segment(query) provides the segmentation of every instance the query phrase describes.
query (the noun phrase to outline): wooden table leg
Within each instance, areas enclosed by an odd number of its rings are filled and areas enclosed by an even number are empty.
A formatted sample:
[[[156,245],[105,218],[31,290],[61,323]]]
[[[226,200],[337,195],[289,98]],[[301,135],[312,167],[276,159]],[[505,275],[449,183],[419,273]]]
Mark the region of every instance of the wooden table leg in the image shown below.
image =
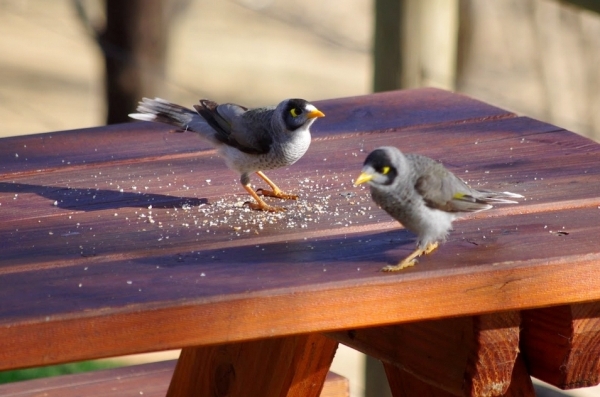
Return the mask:
[[[410,385],[416,390],[421,390],[429,396],[498,396],[509,395],[511,382],[518,381],[522,384],[512,386],[517,390],[531,391],[520,396],[534,396],[530,378],[526,374],[524,366],[519,367],[519,371],[513,375],[518,353],[520,317],[518,311],[498,314],[430,321],[356,330],[329,334],[340,342],[383,361],[391,388],[395,397],[413,395],[415,393],[402,393],[403,387]]]
[[[562,389],[568,389],[593,386],[600,382],[600,302],[596,302],[522,311],[523,325],[521,347],[531,375]]]
[[[391,364],[384,363],[384,367],[390,384],[390,388],[394,397],[409,397],[416,396],[439,397],[454,397],[454,394],[426,383]],[[509,388],[500,396],[505,397],[531,397],[535,396],[535,391],[523,359],[519,353],[515,362]],[[498,394],[492,393],[482,395],[490,396]]]
[[[294,397],[319,397],[338,344],[335,340],[316,334],[311,334],[205,347],[193,347],[183,349],[175,370],[168,392],[167,397],[269,396]]]

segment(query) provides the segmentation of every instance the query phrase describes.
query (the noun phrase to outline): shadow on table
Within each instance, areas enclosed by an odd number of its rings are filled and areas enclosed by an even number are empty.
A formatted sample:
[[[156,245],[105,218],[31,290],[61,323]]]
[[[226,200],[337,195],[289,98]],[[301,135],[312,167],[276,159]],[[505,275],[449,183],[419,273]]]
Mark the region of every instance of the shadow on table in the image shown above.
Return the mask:
[[[208,203],[208,198],[182,197],[140,192],[124,192],[113,190],[90,188],[75,188],[56,186],[48,186],[17,183],[0,182],[0,192],[19,194],[26,193],[33,193],[49,200],[49,205],[54,205],[60,208],[81,211],[92,211],[132,207],[146,208],[151,205],[155,208],[166,208],[179,207],[186,203],[193,206]]]

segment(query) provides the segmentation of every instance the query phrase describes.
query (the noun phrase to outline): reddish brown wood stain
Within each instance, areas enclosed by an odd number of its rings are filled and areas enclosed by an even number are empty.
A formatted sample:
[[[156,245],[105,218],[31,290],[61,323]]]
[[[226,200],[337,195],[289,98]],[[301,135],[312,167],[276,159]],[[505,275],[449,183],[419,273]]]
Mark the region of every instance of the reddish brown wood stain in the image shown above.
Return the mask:
[[[281,202],[289,209],[281,218],[243,211],[235,204],[247,200],[235,174],[228,170],[212,149],[191,134],[170,134],[168,127],[140,123],[2,139],[0,146],[0,307],[0,370],[149,351],[239,342],[263,338],[332,331],[544,307],[600,300],[600,243],[600,197],[600,145],[556,127],[514,114],[462,96],[432,89],[424,89],[318,102],[327,117],[314,124],[313,144],[304,158],[289,168],[268,173],[283,189],[300,194],[301,202]],[[486,212],[456,223],[448,242],[413,268],[394,275],[377,272],[383,265],[394,263],[412,247],[415,240],[370,201],[367,190],[351,186],[368,151],[382,145],[394,145],[406,152],[417,152],[438,159],[474,186],[513,191],[527,197],[519,205]]]
[[[167,396],[245,396],[319,397],[338,344],[333,340],[317,334],[281,338],[274,338],[236,344],[183,349],[176,368]]]

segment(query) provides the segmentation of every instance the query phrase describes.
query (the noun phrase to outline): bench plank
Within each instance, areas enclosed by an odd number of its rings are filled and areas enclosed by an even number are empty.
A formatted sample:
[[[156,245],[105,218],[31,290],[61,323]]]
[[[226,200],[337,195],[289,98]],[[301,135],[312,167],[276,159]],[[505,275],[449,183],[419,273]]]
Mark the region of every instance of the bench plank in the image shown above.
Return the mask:
[[[177,360],[165,361],[76,374],[31,380],[0,385],[0,394],[4,397],[92,397],[96,396],[109,397],[129,397],[133,396],[148,397],[165,397],[175,368]],[[328,372],[320,397],[349,397],[349,383],[347,379],[332,372]]]

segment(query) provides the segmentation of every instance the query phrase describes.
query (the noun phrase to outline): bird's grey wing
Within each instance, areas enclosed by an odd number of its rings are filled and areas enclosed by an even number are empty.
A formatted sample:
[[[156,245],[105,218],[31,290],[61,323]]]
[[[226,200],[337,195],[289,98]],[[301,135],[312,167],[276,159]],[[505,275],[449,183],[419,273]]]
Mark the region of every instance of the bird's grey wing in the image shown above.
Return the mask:
[[[267,153],[270,149],[273,142],[273,134],[270,132],[273,127],[272,119],[275,109],[273,106],[266,108],[260,108],[247,111],[242,116],[235,119],[231,133],[231,136],[238,142],[246,147],[251,147],[259,154]]]
[[[217,108],[225,105],[219,105],[215,102],[203,99],[199,101],[201,105],[193,105],[196,110],[214,130],[216,134],[215,137],[220,141],[226,144],[231,133],[232,125],[232,121],[237,114],[239,116],[244,113],[247,109],[241,106],[228,106],[229,111],[224,113],[225,117],[221,115]]]
[[[257,134],[246,126],[244,120],[250,114],[255,112],[239,105],[229,103],[219,105],[212,101],[206,100],[201,100],[199,105],[194,106],[198,112],[216,132],[215,138],[225,144],[234,147],[243,152],[251,154],[262,154],[267,152],[270,146],[270,141],[266,144],[261,138],[260,134]]]
[[[431,162],[422,161],[418,161],[416,169],[418,176],[415,183],[415,189],[423,198],[428,207],[437,209],[448,212],[475,212],[491,208],[491,205],[473,195],[474,192],[466,183],[444,168],[441,164],[431,160]]]

